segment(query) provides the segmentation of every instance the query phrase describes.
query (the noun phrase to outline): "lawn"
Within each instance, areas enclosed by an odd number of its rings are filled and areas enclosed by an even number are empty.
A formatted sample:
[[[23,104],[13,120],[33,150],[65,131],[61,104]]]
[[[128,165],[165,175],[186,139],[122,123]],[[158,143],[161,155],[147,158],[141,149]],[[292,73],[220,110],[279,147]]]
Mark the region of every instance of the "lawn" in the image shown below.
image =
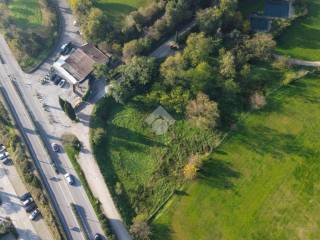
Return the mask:
[[[7,5],[0,3],[0,29],[5,35],[7,42],[14,53],[20,65],[25,71],[29,71],[47,57],[55,43],[58,36],[58,21],[54,6],[52,4],[49,0],[10,0]]]
[[[201,240],[226,239],[270,239],[274,240],[297,239],[318,239],[320,232],[320,206],[318,202],[320,195],[320,171],[319,152],[320,142],[319,138],[320,130],[320,84],[319,77],[309,77],[298,81],[274,93],[269,97],[267,106],[264,110],[251,113],[239,124],[238,128],[214,154],[210,155],[204,164],[198,180],[189,184],[186,188],[173,198],[170,203],[156,219],[153,224],[155,232],[153,239],[175,239],[180,240],[197,239]]]
[[[317,0],[310,0],[308,9],[309,11],[307,16],[300,19],[295,22],[280,36],[277,49],[278,53],[286,55],[293,57],[307,60],[320,61],[320,2]]]
[[[120,24],[123,20],[124,17],[129,13],[137,9],[142,6],[148,2],[147,0],[98,0],[96,4],[97,7],[103,10],[110,19],[115,23],[116,23]]]

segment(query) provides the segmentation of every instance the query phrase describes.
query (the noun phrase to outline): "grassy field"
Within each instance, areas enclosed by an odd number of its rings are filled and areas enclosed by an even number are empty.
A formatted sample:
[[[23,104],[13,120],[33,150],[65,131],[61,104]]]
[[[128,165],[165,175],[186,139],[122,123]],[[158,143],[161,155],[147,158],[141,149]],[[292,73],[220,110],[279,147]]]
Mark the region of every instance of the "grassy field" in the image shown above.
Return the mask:
[[[142,6],[149,1],[145,0],[98,0],[96,4],[97,7],[103,10],[106,14],[113,22],[118,23],[118,24],[122,22],[123,18],[129,13],[137,9]]]
[[[137,201],[136,195],[140,188],[145,186],[152,177],[152,175],[158,165],[158,156],[164,148],[164,139],[160,137],[155,137],[150,127],[145,126],[144,121],[148,114],[139,109],[134,106],[129,104],[125,106],[114,104],[110,107],[105,99],[97,107],[93,122],[93,127],[96,128],[102,127],[106,129],[104,135],[105,139],[94,146],[96,159],[104,175],[108,182],[115,186],[117,182],[121,182],[123,189],[123,193],[119,200],[119,205],[123,209],[123,215],[126,220],[130,220],[134,211],[133,208],[134,202]],[[99,117],[110,120],[104,122],[98,121]],[[106,111],[108,111],[108,117],[104,116]],[[94,134],[96,129],[93,129],[91,136]]]
[[[308,9],[309,11],[307,16],[298,20],[283,33],[279,38],[277,51],[281,54],[288,55],[292,57],[297,58],[308,60],[320,61],[320,2],[316,0],[310,0]]]
[[[22,0],[10,0],[7,5],[0,3],[0,19],[2,23],[0,26],[5,35],[8,42],[22,68],[27,71],[31,69],[47,57],[56,40],[58,33],[58,22],[54,7],[48,0],[30,0],[26,1]]]
[[[213,154],[207,159],[201,172],[199,180],[190,184],[179,196],[175,196],[170,204],[154,222],[155,234],[154,239],[209,239],[270,239],[274,240],[297,239],[318,239],[320,232],[320,206],[318,202],[320,195],[320,162],[318,161],[320,141],[318,137],[320,133],[320,111],[319,106],[320,84],[319,77],[311,77],[296,82],[272,95],[265,110],[253,113],[244,119],[234,134]]]

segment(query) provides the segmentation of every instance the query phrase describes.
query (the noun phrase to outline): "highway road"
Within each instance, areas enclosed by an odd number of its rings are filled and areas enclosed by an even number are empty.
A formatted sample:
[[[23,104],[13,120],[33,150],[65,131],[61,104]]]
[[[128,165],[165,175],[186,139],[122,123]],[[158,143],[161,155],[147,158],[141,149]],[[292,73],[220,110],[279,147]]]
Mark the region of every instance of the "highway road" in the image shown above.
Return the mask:
[[[95,233],[103,233],[100,225],[87,196],[73,168],[65,154],[56,154],[54,161],[60,163],[60,167],[63,173],[69,172],[77,178],[75,186],[70,186],[64,178],[63,174],[56,174],[51,164],[50,156],[48,154],[23,102],[30,106],[39,123],[42,125],[40,109],[37,109],[38,104],[35,104],[27,89],[23,88],[24,99],[20,98],[10,79],[15,78],[19,85],[24,84],[25,75],[20,68],[2,36],[0,36],[0,53],[3,63],[0,63],[0,83],[5,91],[10,102],[15,110],[14,116],[20,126],[23,130],[33,154],[35,163],[37,164],[47,184],[47,190],[58,208],[58,212],[63,225],[66,231],[68,239],[80,240],[85,239],[82,233],[70,206],[71,202],[75,203],[81,207],[83,211],[82,217],[87,222],[86,226],[92,238]]]

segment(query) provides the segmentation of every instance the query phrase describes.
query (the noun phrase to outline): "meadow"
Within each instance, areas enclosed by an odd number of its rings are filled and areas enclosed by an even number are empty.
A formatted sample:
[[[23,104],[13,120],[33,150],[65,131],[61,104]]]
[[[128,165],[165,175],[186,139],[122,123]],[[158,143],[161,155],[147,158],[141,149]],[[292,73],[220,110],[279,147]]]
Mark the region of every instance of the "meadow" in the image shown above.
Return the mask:
[[[97,7],[104,11],[109,18],[117,25],[120,26],[125,16],[129,13],[137,9],[142,6],[148,2],[147,0],[98,0],[96,4]]]
[[[296,58],[307,60],[316,61],[320,61],[320,2],[316,0],[309,0],[308,3],[308,15],[297,20],[287,29],[285,31],[279,38],[277,42],[278,42],[277,52],[280,54],[287,55],[291,57]]]
[[[212,154],[207,158],[201,171],[198,180],[187,184],[170,202],[153,223],[154,233],[153,239],[174,239],[178,240],[199,239],[235,239],[271,239],[275,240],[296,239],[318,239],[320,226],[320,206],[317,202],[320,196],[320,178],[319,174],[320,164],[318,160],[320,142],[318,137],[320,132],[320,116],[319,103],[320,85],[319,76],[311,76],[299,80],[275,92],[269,96],[267,106],[262,110],[250,113],[238,124],[237,128],[223,144]]]

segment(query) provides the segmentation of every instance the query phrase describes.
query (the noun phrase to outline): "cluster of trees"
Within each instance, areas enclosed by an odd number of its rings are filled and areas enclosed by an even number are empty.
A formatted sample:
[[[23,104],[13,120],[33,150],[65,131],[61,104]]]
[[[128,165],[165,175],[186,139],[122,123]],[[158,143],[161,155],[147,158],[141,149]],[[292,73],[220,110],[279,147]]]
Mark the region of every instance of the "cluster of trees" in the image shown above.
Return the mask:
[[[123,56],[125,60],[127,60],[134,56],[146,53],[158,42],[169,34],[171,34],[177,30],[181,25],[191,20],[193,16],[199,8],[205,7],[211,4],[213,2],[206,0],[199,0],[195,1],[187,0],[169,0],[165,6],[165,10],[163,15],[159,18],[149,27],[145,30],[145,34],[142,38],[135,39],[125,44],[123,50]]]

